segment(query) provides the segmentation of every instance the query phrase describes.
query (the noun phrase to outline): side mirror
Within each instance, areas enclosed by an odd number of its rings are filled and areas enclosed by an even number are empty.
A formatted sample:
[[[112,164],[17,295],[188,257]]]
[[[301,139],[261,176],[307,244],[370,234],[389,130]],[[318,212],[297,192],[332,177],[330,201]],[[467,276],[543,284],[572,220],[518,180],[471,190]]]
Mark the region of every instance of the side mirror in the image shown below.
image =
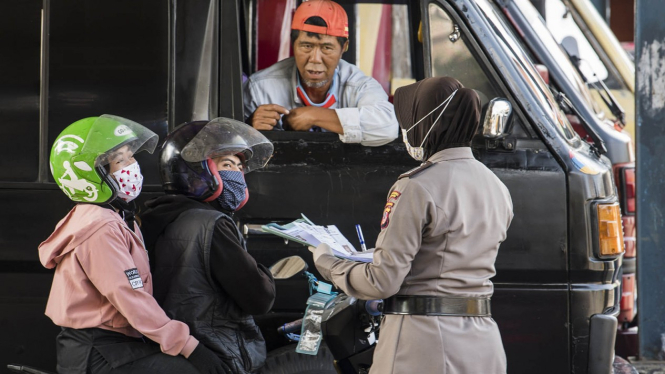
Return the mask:
[[[493,98],[488,104],[484,117],[482,125],[483,129],[483,137],[493,139],[499,138],[505,135],[506,129],[512,114],[512,105],[506,98]]]
[[[291,256],[282,259],[272,265],[269,269],[271,273],[275,279],[286,279],[290,278],[307,270],[308,267],[306,263],[301,257],[297,256]]]

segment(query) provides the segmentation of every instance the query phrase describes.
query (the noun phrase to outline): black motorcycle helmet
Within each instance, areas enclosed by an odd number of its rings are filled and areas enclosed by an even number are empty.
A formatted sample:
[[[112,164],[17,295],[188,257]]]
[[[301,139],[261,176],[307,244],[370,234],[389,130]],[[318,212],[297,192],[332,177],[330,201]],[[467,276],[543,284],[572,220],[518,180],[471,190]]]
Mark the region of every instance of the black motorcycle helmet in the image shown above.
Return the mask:
[[[194,199],[208,202],[213,200],[221,194],[223,185],[213,158],[230,154],[236,155],[243,161],[245,174],[253,170],[264,167],[272,155],[273,149],[272,143],[259,132],[247,124],[227,118],[217,118],[210,121],[197,121],[185,123],[177,127],[165,140],[160,153],[160,173],[163,185],[164,191],[171,194],[181,194]]]

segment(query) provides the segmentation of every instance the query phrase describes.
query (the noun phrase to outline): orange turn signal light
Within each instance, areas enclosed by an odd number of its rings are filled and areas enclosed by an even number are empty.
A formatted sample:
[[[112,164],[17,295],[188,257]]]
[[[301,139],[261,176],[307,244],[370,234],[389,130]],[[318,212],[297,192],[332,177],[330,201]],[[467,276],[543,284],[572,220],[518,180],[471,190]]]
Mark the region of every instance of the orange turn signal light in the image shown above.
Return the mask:
[[[618,203],[614,203],[610,204],[598,204],[597,206],[599,235],[599,246],[601,256],[613,256],[618,255],[624,252],[624,246],[622,222],[621,218],[620,207]]]

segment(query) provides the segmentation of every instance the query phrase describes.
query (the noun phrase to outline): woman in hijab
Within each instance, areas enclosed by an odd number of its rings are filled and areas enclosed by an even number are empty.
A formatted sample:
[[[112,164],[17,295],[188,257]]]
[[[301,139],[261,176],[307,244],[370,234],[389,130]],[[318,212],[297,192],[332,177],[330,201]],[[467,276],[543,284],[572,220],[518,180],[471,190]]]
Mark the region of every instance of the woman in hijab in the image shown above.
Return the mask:
[[[334,257],[329,247],[323,244],[314,250],[314,261],[321,274],[349,295],[361,299],[385,299],[384,318],[370,374],[404,373],[497,374],[506,373],[506,359],[498,327],[491,317],[490,298],[493,293],[491,278],[495,275],[495,259],[513,216],[510,194],[502,182],[483,164],[474,159],[470,145],[479,124],[480,114],[480,101],[477,94],[450,77],[428,78],[397,90],[395,96],[396,113],[409,154],[424,164],[400,176],[389,192],[373,257],[373,263],[359,263]]]

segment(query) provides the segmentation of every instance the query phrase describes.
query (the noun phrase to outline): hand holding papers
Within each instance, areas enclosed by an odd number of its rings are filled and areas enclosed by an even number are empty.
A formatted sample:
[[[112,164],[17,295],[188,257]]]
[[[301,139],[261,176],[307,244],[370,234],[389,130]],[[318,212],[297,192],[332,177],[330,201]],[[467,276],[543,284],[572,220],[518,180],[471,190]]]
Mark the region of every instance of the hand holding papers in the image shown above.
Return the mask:
[[[299,219],[293,222],[283,226],[272,223],[262,226],[262,230],[305,245],[315,247],[322,243],[329,245],[335,256],[356,261],[371,262],[373,254],[372,252],[358,252],[353,246],[341,233],[335,225],[323,226],[316,226],[303,215],[303,219]]]

